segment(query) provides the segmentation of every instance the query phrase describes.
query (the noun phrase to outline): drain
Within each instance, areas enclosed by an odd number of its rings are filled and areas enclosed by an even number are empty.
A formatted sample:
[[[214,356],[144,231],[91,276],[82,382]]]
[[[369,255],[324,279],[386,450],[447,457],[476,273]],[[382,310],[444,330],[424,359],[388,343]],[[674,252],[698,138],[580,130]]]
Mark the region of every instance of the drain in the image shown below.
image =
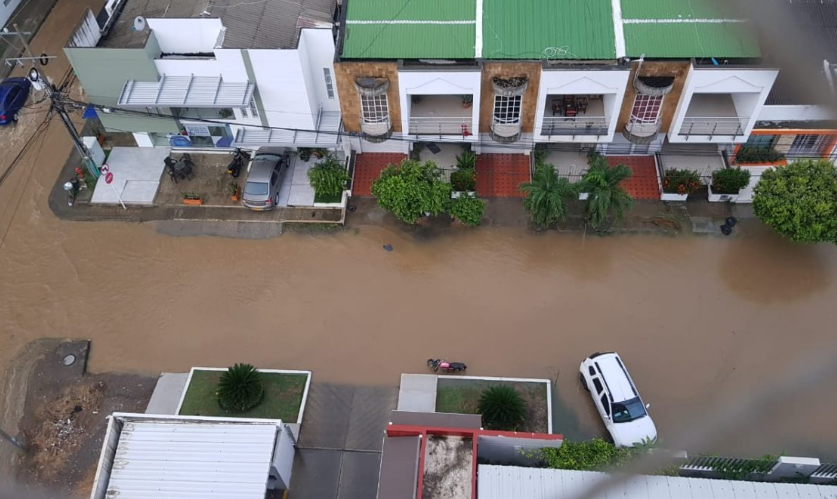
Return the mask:
[[[71,366],[75,363],[76,359],[76,356],[72,354],[67,354],[69,355],[64,356],[62,360],[62,364],[65,366]]]

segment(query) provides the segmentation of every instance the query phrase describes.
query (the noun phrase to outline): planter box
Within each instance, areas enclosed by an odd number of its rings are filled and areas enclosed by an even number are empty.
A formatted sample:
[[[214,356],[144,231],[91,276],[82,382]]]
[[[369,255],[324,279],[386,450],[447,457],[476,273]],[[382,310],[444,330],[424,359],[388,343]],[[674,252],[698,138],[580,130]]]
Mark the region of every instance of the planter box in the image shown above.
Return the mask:
[[[462,196],[470,197],[471,198],[475,198],[476,196],[476,192],[474,191],[454,191],[452,192],[451,193],[451,199],[457,199]]]
[[[352,191],[344,190],[342,194],[339,202],[332,202],[326,203],[314,201],[313,206],[317,208],[341,209],[346,207],[348,198],[351,194]]]
[[[711,183],[708,187],[708,202],[737,202],[739,197],[739,193],[733,194],[720,194],[712,192]]]
[[[688,194],[683,194],[683,195],[675,193],[668,193],[662,192],[660,199],[663,201],[670,201],[685,202],[688,198]]]
[[[589,193],[583,192],[581,193],[579,193],[578,198],[580,200],[587,200],[589,196]]]
[[[187,199],[183,198],[183,204],[188,205],[202,205],[202,199]]]

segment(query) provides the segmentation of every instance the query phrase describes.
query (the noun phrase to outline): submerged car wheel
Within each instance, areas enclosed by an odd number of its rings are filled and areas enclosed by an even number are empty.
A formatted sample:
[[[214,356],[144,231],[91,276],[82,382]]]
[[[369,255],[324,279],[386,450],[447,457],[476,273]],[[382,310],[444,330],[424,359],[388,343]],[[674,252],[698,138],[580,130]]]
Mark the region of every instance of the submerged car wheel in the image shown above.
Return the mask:
[[[579,380],[584,389],[589,392],[590,391],[583,374],[581,373],[579,373]]]

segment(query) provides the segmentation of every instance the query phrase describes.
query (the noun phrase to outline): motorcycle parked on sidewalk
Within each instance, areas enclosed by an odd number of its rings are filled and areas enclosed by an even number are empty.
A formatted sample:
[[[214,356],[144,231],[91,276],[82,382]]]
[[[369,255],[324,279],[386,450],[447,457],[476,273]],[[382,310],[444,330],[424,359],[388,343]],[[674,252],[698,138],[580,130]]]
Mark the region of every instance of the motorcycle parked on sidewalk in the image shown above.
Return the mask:
[[[452,372],[464,372],[467,368],[466,364],[459,362],[449,362],[443,359],[428,359],[427,362],[428,367],[429,367],[435,371]]]
[[[237,147],[233,153],[233,157],[226,170],[232,177],[237,178],[240,174],[242,168],[249,162],[250,158],[249,153],[243,151]]]

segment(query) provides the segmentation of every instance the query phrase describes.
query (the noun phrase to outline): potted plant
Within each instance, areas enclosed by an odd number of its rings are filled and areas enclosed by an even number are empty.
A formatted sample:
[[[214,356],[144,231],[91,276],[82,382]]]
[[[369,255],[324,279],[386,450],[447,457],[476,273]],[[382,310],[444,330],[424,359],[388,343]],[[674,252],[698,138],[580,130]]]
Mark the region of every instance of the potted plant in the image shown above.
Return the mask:
[[[712,175],[712,180],[708,188],[708,200],[711,202],[736,202],[739,196],[740,190],[748,185],[750,180],[750,171],[739,167],[734,168],[725,168],[714,171]]]
[[[309,161],[313,152],[314,151],[310,148],[304,148],[304,147],[298,149],[299,157],[301,161],[305,162]]]
[[[468,109],[472,107],[473,99],[473,95],[469,94],[465,94],[467,95],[462,95],[462,106],[464,109]]]
[[[456,167],[461,170],[472,170],[475,168],[476,156],[473,152],[469,150],[464,150],[461,155],[456,155]]]
[[[231,182],[229,188],[231,200],[234,202],[238,202],[240,199],[240,188],[239,184],[235,182]]]
[[[315,158],[320,159],[325,158],[328,154],[328,150],[323,148],[314,148],[312,152]]]
[[[200,193],[192,192],[181,192],[183,203],[187,205],[202,205],[202,196]]]
[[[454,220],[464,225],[471,226],[476,226],[480,224],[484,211],[485,204],[484,201],[474,196],[460,196],[453,201],[451,205],[450,212]]]
[[[771,147],[761,147],[746,145],[742,145],[735,153],[733,162],[738,165],[766,165],[770,166],[781,165],[786,165],[785,156]]]
[[[220,118],[223,119],[227,119],[233,116],[233,110],[229,108],[221,108],[218,113]]]
[[[687,201],[688,195],[699,189],[701,185],[700,178],[697,172],[693,170],[672,168],[665,170],[663,181],[663,191],[661,195],[661,200],[666,201]]]
[[[474,170],[470,169],[460,169],[451,173],[450,180],[453,191],[451,194],[452,198],[459,198],[463,193],[469,196],[473,196],[476,189],[476,174]]]
[[[343,192],[350,179],[346,168],[335,156],[330,156],[323,161],[319,162],[310,168],[307,173],[310,185],[314,188],[315,194],[314,203],[337,203],[341,202]]]

